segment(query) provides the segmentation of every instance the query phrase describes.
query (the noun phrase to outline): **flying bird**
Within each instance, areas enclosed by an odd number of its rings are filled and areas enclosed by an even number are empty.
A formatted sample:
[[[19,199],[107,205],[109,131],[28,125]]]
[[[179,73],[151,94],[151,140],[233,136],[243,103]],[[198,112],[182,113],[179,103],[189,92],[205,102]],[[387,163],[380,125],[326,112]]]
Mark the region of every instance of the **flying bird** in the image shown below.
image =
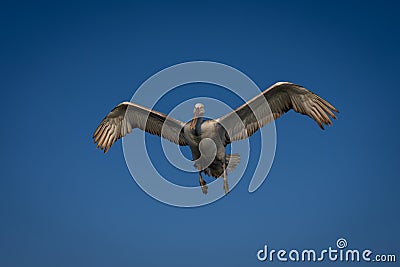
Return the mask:
[[[93,134],[93,138],[98,147],[106,153],[117,140],[130,133],[133,129],[137,128],[152,134],[160,136],[180,146],[189,146],[192,154],[194,165],[198,170],[199,182],[203,193],[207,194],[208,188],[203,178],[202,173],[215,178],[223,177],[223,186],[225,193],[229,192],[227,176],[227,170],[232,171],[239,162],[240,158],[238,154],[226,154],[226,146],[232,142],[245,139],[252,135],[259,129],[292,109],[296,112],[311,117],[323,130],[325,125],[332,125],[331,118],[336,119],[334,112],[339,113],[337,109],[325,100],[302,86],[287,82],[278,82],[233,111],[220,118],[208,120],[204,119],[205,109],[202,103],[195,104],[193,120],[185,123],[160,112],[129,102],[123,102],[116,106],[102,121]],[[215,153],[209,153],[208,144],[211,139],[216,148]]]

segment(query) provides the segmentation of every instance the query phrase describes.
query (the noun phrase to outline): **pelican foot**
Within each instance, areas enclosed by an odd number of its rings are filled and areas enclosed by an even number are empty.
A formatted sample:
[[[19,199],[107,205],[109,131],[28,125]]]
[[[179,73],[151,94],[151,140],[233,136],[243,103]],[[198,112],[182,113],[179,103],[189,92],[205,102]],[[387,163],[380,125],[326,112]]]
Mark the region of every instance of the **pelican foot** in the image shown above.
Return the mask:
[[[201,185],[201,187],[203,194],[207,194],[208,192],[208,186],[206,185]]]
[[[207,194],[208,192],[208,186],[205,184],[207,184],[206,181],[204,181],[201,175],[201,173],[199,173],[199,181],[203,194]]]
[[[224,180],[224,185],[223,186],[225,194],[228,194],[229,192],[229,188],[227,180]]]

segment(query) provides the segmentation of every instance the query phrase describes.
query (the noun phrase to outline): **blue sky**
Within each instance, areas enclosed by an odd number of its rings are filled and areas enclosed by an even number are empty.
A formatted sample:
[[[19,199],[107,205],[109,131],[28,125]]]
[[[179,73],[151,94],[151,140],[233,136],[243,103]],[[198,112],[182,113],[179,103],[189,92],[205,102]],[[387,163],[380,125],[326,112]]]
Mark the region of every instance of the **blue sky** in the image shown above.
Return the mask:
[[[229,2],[171,2],[167,3],[147,2],[37,2],[1,3],[0,81],[2,105],[0,204],[0,266],[251,266],[279,264],[258,262],[255,253],[266,244],[275,248],[309,248],[322,249],[333,245],[339,237],[345,237],[352,248],[368,248],[380,253],[394,253],[400,258],[398,152],[398,117],[400,42],[399,4],[394,1],[333,1]],[[247,193],[249,178],[245,176],[231,194],[211,205],[190,209],[167,206],[146,195],[133,181],[125,164],[120,141],[106,155],[95,149],[91,137],[100,120],[119,102],[129,100],[135,90],[150,76],[168,66],[192,60],[210,60],[230,65],[244,72],[263,89],[278,81],[290,81],[306,86],[335,105],[340,111],[339,120],[322,132],[312,120],[291,112],[277,121],[277,149],[274,163],[266,181],[254,194]],[[236,98],[218,93],[210,85],[192,85],[209,96],[219,97],[234,107],[242,103]],[[176,93],[157,108],[166,113],[190,95]],[[184,174],[181,179],[192,179],[197,185],[197,176]],[[257,147],[257,136],[251,141]]]

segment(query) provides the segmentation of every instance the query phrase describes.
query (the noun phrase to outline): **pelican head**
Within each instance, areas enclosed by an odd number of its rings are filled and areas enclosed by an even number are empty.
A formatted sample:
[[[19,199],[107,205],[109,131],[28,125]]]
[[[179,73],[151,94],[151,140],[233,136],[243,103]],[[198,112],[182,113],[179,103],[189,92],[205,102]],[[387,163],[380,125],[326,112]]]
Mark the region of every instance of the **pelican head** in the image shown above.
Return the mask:
[[[204,107],[204,105],[200,103],[197,103],[194,108],[193,113],[194,111],[194,116],[191,122],[190,127],[191,130],[195,129],[198,119],[203,117],[205,112]]]

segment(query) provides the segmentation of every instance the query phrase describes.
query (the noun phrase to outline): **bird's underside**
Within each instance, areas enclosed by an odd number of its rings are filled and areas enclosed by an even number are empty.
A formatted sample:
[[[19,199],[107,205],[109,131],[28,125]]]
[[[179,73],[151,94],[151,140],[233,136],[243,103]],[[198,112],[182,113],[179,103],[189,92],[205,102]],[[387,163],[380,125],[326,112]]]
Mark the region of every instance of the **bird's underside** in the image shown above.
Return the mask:
[[[124,102],[116,106],[102,121],[93,135],[97,147],[107,152],[115,141],[129,133],[134,129],[138,128],[152,134],[160,136],[181,146],[189,146],[192,152],[195,168],[199,169],[199,181],[203,193],[207,193],[206,183],[202,177],[202,173],[216,178],[223,177],[225,194],[229,192],[227,177],[227,170],[232,171],[238,164],[241,157],[237,154],[230,155],[225,153],[225,147],[232,142],[248,138],[259,129],[292,109],[296,112],[311,117],[323,130],[325,125],[332,125],[331,118],[336,119],[334,112],[339,111],[325,100],[301,86],[286,82],[281,82],[275,84],[235,110],[218,119],[203,121],[204,105],[196,104],[194,111],[194,117],[191,121],[184,123],[167,115],[130,102]],[[211,149],[201,145],[210,140],[215,144],[215,154],[207,157]]]
[[[224,189],[225,193],[229,192],[227,177],[227,171],[233,172],[234,170],[240,162],[240,154],[226,154],[225,158],[225,162],[215,157],[209,165],[204,166],[196,160],[195,161],[194,167],[199,170],[199,182],[203,193],[207,195],[208,189],[202,175],[202,173],[215,178],[219,178],[224,177]]]

